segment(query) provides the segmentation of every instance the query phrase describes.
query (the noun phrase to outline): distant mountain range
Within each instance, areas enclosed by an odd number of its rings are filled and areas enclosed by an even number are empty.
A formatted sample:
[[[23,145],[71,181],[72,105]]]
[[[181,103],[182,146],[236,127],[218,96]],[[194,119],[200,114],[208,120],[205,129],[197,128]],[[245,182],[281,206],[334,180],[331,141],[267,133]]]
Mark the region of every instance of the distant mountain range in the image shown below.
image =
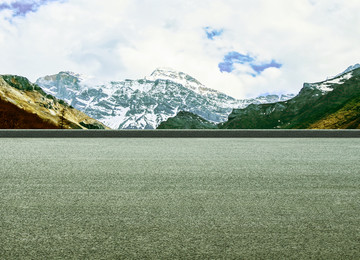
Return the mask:
[[[217,129],[319,129],[360,129],[360,65],[358,64],[350,67],[342,73],[334,77],[324,81],[316,83],[305,83],[299,94],[289,100],[265,104],[252,104],[242,109],[234,109],[226,122],[217,125]],[[193,117],[185,117],[182,113],[161,124],[161,128],[187,128],[201,123],[201,126],[206,126],[209,122],[204,121],[204,118],[200,119]],[[210,124],[209,128],[213,128]],[[183,119],[183,124],[180,123]]]
[[[238,100],[218,91],[206,87],[190,75],[167,68],[158,68],[150,76],[137,80],[114,81],[101,84],[95,79],[70,72],[61,72],[57,74],[40,78],[36,82],[45,92],[65,101],[77,109],[98,120],[113,129],[155,129],[164,121],[176,115],[180,111],[187,111],[199,116],[214,124],[225,122],[234,108],[244,108],[251,104],[260,104],[288,100],[295,95],[271,95],[250,99]]]
[[[194,78],[182,72],[178,72],[170,69],[157,69],[147,78],[136,80],[114,81],[103,84],[99,83],[94,79],[69,72],[61,72],[55,75],[39,78],[35,85],[24,77],[11,75],[0,75],[0,128],[58,128],[81,129],[110,129],[106,126],[115,129],[273,129],[360,129],[360,64],[355,64],[336,76],[321,82],[313,83],[305,83],[298,95],[271,95],[250,99],[238,100],[218,91],[207,88]]]
[[[27,79],[23,77],[11,75],[0,75],[0,128],[5,129],[86,129],[106,129],[107,127],[98,121],[91,118],[85,114],[75,109],[62,100],[58,99],[51,95],[47,94],[37,85],[32,83]]]

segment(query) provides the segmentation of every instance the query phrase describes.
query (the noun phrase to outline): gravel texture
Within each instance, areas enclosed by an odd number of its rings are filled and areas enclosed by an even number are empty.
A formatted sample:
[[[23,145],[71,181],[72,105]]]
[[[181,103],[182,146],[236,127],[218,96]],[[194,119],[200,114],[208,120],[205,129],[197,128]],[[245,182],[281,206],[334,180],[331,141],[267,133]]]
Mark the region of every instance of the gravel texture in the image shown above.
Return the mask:
[[[310,259],[360,259],[360,139],[209,139],[154,138],[90,139],[5,139],[0,139],[0,259]]]

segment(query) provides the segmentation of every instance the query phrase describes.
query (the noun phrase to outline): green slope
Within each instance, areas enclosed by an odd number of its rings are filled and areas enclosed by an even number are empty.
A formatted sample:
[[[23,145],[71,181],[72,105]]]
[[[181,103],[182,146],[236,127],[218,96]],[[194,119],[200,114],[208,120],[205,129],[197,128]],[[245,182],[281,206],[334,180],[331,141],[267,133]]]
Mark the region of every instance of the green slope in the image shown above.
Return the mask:
[[[332,114],[318,121],[310,126],[310,128],[321,129],[360,129],[360,96],[347,103],[344,107]]]
[[[214,124],[213,124],[199,116],[190,112],[181,111],[174,117],[170,118],[159,125],[157,129],[215,129],[218,127]]]
[[[334,114],[339,113],[348,106],[351,111],[351,120],[355,122],[360,116],[360,112],[354,103],[360,96],[360,69],[352,71],[352,77],[339,83],[335,83],[327,85],[334,90],[324,93],[313,85],[322,85],[324,82],[309,84],[305,83],[303,88],[297,96],[292,99],[285,102],[280,102],[269,104],[251,105],[244,109],[235,110],[231,113],[227,122],[219,125],[219,128],[228,129],[272,129],[276,128],[297,129],[316,128],[322,124],[315,125],[315,123],[322,121]],[[335,122],[327,125],[327,128],[353,128],[357,125],[349,124],[348,120],[344,120],[343,123],[339,122]],[[325,124],[322,125],[325,129]]]

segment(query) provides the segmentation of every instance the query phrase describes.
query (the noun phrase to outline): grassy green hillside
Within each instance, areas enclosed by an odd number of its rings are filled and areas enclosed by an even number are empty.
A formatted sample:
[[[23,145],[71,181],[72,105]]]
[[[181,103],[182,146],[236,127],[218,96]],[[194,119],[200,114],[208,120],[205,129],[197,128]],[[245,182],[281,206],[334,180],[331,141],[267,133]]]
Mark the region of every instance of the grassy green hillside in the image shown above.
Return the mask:
[[[174,117],[170,118],[166,121],[162,122],[158,127],[157,129],[217,129],[217,125],[213,124],[199,116],[190,112],[181,111]]]
[[[297,96],[290,100],[271,104],[267,104],[251,105],[244,109],[235,110],[231,113],[227,122],[219,125],[219,128],[228,129],[272,129],[276,128],[291,129],[324,128],[358,128],[359,124],[360,112],[357,105],[360,95],[360,68],[352,72],[352,77],[344,79],[342,82],[325,85],[327,88],[331,87],[331,91],[321,92],[321,86],[327,83],[322,82],[311,84],[304,84],[304,87]],[[350,118],[343,119],[344,113]],[[330,119],[332,123],[320,123],[323,122],[329,122]]]
[[[360,129],[360,96],[350,101],[343,107],[339,110],[325,117],[311,125],[309,128],[316,129],[339,129],[343,128],[344,129]]]

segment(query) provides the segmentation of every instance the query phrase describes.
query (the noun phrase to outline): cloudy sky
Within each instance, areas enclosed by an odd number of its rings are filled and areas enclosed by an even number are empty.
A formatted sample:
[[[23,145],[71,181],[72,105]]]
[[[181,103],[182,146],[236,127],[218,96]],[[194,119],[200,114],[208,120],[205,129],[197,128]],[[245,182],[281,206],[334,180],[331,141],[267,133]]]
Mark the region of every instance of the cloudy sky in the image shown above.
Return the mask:
[[[0,74],[16,74],[25,76],[34,81],[39,77],[67,70],[94,76],[102,80],[138,79],[147,76],[158,67],[168,67],[188,73],[207,86],[224,92],[238,98],[250,97],[268,93],[296,93],[301,89],[303,82],[315,82],[337,74],[344,70],[349,66],[360,62],[360,0],[354,0],[198,0],[7,0],[0,0]]]

